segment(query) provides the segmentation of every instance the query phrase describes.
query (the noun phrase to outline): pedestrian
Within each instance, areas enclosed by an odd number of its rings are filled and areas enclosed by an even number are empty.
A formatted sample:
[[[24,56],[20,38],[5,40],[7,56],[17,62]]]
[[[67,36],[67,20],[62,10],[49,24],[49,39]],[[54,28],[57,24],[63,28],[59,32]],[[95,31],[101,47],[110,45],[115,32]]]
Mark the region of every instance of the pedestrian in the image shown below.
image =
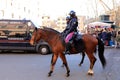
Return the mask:
[[[111,37],[112,35],[110,30],[108,28],[107,37],[108,38],[106,38],[108,42],[108,45],[106,46],[112,46],[110,45]]]
[[[107,41],[106,43],[107,33],[105,29],[103,29],[102,36],[101,35],[102,39],[102,40],[105,45],[108,45]]]

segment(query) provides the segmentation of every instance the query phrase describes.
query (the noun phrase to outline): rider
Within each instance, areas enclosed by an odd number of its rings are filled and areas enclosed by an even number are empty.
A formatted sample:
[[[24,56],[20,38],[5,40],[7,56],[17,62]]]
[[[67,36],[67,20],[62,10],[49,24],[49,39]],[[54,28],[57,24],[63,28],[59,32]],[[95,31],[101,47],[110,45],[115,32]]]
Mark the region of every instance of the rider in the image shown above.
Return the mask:
[[[70,14],[70,20],[68,24],[67,25],[68,28],[65,34],[66,35],[67,35],[65,39],[66,44],[66,48],[65,53],[66,55],[68,53],[69,55],[69,51],[71,47],[71,45],[73,41],[74,37],[73,38],[74,33],[78,32],[77,31],[78,23],[77,17],[75,11],[71,10],[73,11],[70,11],[69,16]]]
[[[70,16],[67,16],[66,19],[66,23],[69,24],[70,18]]]
[[[70,16],[67,16],[66,19],[66,23],[67,25],[65,29],[62,33],[64,38],[68,35],[66,34],[69,29],[69,25],[68,27],[70,20]]]

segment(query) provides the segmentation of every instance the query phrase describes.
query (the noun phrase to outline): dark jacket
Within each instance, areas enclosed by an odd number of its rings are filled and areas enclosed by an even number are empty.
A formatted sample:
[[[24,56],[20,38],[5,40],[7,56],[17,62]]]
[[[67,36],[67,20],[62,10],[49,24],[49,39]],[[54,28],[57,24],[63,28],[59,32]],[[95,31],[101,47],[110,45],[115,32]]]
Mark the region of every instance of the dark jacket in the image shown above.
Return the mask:
[[[107,35],[107,40],[110,41],[111,40],[111,36],[112,36],[111,32],[108,32]]]
[[[107,32],[102,32],[102,37],[103,41],[105,41],[107,37]]]
[[[77,32],[78,23],[77,18],[72,18],[67,26],[67,29],[66,33],[67,35],[72,32],[75,31],[73,32]]]
[[[64,35],[69,29],[69,25],[68,27],[69,23],[68,21],[67,24],[67,25],[64,31],[63,30]]]

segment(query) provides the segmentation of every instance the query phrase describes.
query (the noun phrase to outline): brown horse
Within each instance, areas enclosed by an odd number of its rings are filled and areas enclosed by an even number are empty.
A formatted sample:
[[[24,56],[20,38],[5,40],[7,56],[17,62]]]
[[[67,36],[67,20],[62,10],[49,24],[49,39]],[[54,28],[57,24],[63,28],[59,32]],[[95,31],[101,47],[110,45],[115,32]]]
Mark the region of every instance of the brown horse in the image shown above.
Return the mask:
[[[79,64],[77,65],[81,66],[83,64],[85,56],[85,53],[83,52],[79,54],[82,54],[82,58]],[[53,54],[52,56],[51,63],[52,63],[53,58]],[[63,67],[64,67],[64,63],[60,66]]]
[[[51,68],[48,74],[48,76],[52,76],[51,75],[53,72],[55,64],[58,58],[58,56],[61,58],[65,66],[67,71],[67,76],[66,74],[67,78],[70,74],[70,70],[67,63],[65,55],[63,53],[65,50],[65,45],[63,43],[61,34],[57,31],[53,29],[49,28],[44,28],[42,29],[38,28],[40,29],[35,28],[34,33],[33,31],[32,37],[30,41],[30,44],[33,45],[36,43],[38,43],[40,39],[44,39],[47,43],[48,42],[51,47],[53,53],[53,57],[51,61]],[[86,54],[88,57],[90,61],[90,67],[88,71],[88,74],[91,75],[95,72],[93,72],[93,67],[95,63],[96,59],[94,55],[93,54],[98,44],[98,52],[99,58],[102,64],[103,68],[105,67],[106,63],[106,61],[104,55],[104,46],[103,42],[99,39],[92,36],[88,34],[83,34],[82,39],[83,40],[85,44],[85,48],[82,52],[86,53]],[[76,54],[80,53],[80,51],[76,51],[75,48],[73,48],[70,50],[71,54]]]

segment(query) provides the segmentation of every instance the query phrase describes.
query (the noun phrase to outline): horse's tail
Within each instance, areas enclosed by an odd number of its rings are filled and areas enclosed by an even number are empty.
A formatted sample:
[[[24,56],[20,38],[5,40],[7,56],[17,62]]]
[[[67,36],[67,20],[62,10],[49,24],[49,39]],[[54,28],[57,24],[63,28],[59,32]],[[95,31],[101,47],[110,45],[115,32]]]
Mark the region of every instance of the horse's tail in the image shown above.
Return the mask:
[[[106,60],[104,56],[104,44],[101,39],[97,38],[98,42],[98,52],[99,58],[102,64],[103,68],[106,66]]]

